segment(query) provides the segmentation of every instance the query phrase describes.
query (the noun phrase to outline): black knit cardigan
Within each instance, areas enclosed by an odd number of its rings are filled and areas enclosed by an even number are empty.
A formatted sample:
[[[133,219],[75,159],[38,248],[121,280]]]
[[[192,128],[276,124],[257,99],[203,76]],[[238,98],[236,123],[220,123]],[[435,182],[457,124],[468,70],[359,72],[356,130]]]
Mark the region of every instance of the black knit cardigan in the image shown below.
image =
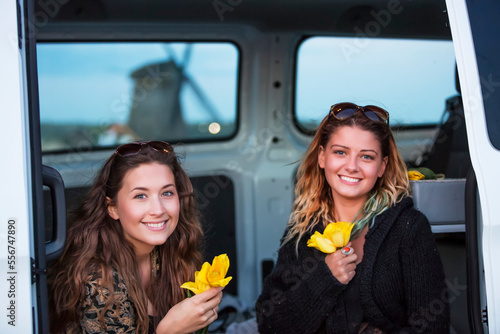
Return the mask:
[[[356,275],[360,275],[360,295],[362,310],[365,321],[387,333],[449,333],[450,315],[443,267],[429,223],[423,214],[414,209],[411,198],[407,198],[376,217],[374,224],[366,234],[362,262],[356,267]],[[257,320],[260,333],[347,333],[347,323],[343,298],[343,292],[346,286],[338,281],[331,273],[324,260],[325,254],[314,248],[306,247],[307,240],[317,229],[322,233],[323,227],[321,223],[310,233],[306,233],[299,243],[298,258],[295,249],[296,241],[292,240],[280,248],[277,263],[271,274],[265,280],[263,290],[256,304]]]

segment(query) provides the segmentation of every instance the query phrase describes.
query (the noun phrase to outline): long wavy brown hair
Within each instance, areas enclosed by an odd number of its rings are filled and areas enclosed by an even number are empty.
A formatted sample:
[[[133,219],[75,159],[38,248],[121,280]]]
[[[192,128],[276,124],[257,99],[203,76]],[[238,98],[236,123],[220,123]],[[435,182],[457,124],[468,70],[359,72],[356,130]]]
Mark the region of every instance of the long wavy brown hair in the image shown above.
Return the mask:
[[[333,213],[334,205],[331,188],[326,179],[324,171],[318,164],[318,157],[321,147],[326,147],[331,135],[341,127],[356,127],[373,133],[380,143],[383,157],[388,157],[385,173],[377,181],[362,209],[358,215],[353,230],[353,236],[359,229],[359,223],[365,223],[376,215],[410,195],[410,189],[406,165],[398,151],[389,125],[381,122],[374,122],[358,111],[352,117],[340,120],[332,116],[326,116],[321,122],[309,147],[300,160],[301,164],[297,173],[297,182],[295,188],[295,199],[288,223],[288,232],[283,240],[282,246],[296,237],[296,250],[300,240],[307,231],[311,231],[321,220],[325,227],[330,222],[334,221]]]
[[[62,256],[49,268],[48,279],[51,333],[63,333],[69,328],[78,327],[82,316],[80,306],[85,297],[85,284],[90,274],[99,273],[102,277],[102,285],[113,292],[113,272],[117,272],[120,279],[124,281],[129,295],[136,310],[135,322],[138,333],[147,333],[149,319],[147,311],[147,297],[151,301],[159,319],[163,318],[171,307],[185,299],[185,293],[180,287],[184,282],[192,280],[194,273],[201,264],[201,247],[203,234],[193,195],[193,187],[187,175],[180,165],[179,159],[174,152],[158,152],[145,144],[139,154],[123,157],[114,153],[104,164],[83,201],[73,215],[72,224],[67,233],[67,242]],[[110,217],[107,210],[106,197],[110,198],[112,203],[116,203],[117,193],[121,188],[124,177],[127,172],[142,165],[156,163],[168,166],[173,171],[180,204],[179,221],[174,231],[163,245],[156,246],[159,255],[160,269],[156,278],[152,277],[149,286],[144,288],[141,283],[139,271],[134,252],[133,245],[125,240],[122,226]],[[112,292],[104,308],[100,311],[99,320],[104,326],[104,315],[115,301]]]

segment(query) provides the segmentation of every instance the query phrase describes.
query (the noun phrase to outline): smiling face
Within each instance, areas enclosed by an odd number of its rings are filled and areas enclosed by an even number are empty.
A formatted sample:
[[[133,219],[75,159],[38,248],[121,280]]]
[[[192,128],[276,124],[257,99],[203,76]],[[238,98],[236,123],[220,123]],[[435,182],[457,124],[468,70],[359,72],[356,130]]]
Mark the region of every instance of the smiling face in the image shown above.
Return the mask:
[[[320,147],[318,158],[318,164],[320,168],[324,169],[326,179],[331,188],[334,202],[339,203],[349,201],[361,205],[366,201],[368,194],[374,186],[378,178],[384,174],[388,158],[382,156],[380,144],[377,138],[372,132],[364,130],[354,126],[342,126],[333,133],[325,147]]]
[[[174,176],[170,168],[165,165],[156,163],[142,165],[127,172],[124,177],[121,188],[117,194],[116,202],[108,205],[108,212],[112,218],[119,221],[123,228],[125,238],[134,245],[136,254],[150,252],[155,246],[165,243],[178,224],[180,205]]]

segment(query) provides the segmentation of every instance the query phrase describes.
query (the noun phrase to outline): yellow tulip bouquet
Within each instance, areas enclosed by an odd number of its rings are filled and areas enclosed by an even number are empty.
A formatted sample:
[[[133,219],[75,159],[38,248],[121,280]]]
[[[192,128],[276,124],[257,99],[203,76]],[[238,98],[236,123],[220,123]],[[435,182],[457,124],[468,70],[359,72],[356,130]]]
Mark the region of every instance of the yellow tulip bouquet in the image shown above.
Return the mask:
[[[417,168],[412,168],[408,170],[408,177],[410,181],[427,180],[431,180],[442,179],[444,178],[444,174],[435,174],[431,169],[424,167],[419,167]]]
[[[207,262],[203,263],[201,270],[195,272],[195,282],[187,282],[181,285],[181,288],[187,289],[187,293],[188,297],[192,297],[191,293],[192,291],[195,295],[206,291],[212,287],[225,287],[233,277],[225,277],[229,267],[229,259],[227,254],[222,254],[213,258],[212,265]],[[195,332],[197,334],[204,334],[208,332],[208,326]]]
[[[425,178],[424,174],[423,174],[416,170],[409,170],[408,173],[409,180],[412,181],[420,180]]]
[[[307,243],[307,247],[313,247],[321,251],[321,252],[329,254],[335,252],[338,248],[342,248],[349,242],[352,229],[354,227],[354,223],[343,222],[333,222],[327,225],[323,233],[323,234],[317,231],[311,236]]]

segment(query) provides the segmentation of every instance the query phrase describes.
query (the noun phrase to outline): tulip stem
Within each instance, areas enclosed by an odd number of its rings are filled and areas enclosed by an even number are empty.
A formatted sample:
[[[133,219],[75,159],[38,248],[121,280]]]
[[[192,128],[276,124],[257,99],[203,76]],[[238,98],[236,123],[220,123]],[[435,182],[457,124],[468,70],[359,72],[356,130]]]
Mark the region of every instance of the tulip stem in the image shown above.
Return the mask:
[[[196,331],[195,334],[207,334],[208,332],[208,326],[205,327]]]

